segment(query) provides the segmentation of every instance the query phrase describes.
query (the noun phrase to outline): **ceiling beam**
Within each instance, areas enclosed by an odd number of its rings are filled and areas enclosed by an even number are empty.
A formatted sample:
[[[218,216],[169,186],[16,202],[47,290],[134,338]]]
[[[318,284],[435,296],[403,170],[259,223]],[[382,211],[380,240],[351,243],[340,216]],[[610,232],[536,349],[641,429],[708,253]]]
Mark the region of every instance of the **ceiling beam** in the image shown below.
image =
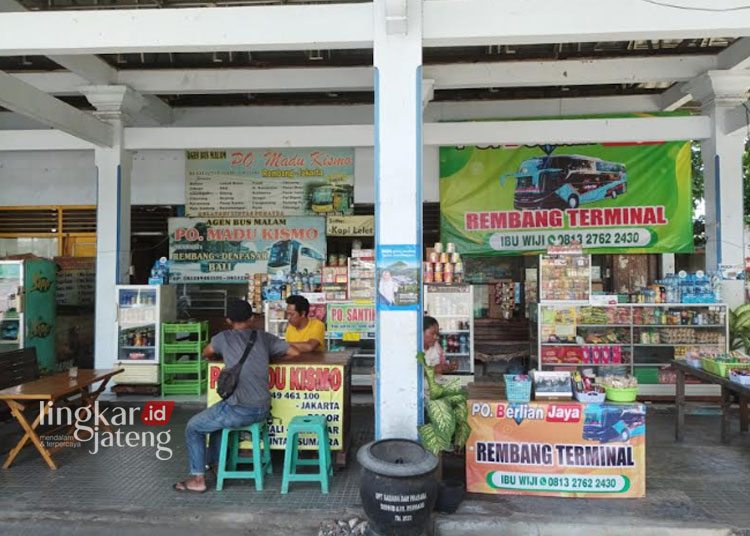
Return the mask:
[[[100,58],[94,55],[60,55],[54,54],[47,57],[69,71],[70,76],[65,79],[69,82],[74,80],[76,83],[68,94],[78,94],[78,87],[90,85],[104,85],[117,84],[117,70]],[[171,108],[165,103],[156,97],[149,96],[146,98],[148,105],[142,110],[143,114],[153,119],[159,124],[169,124],[172,118]],[[23,12],[27,9],[16,0],[6,0],[0,7],[0,11],[17,12]],[[38,88],[47,93],[55,94],[54,88]],[[160,2],[156,7],[164,7]]]
[[[374,127],[370,125],[339,125],[264,127],[198,127],[126,128],[124,134],[124,145],[127,150],[206,148],[247,147],[356,147],[373,145]]]
[[[715,59],[715,68],[709,68],[695,76],[697,76],[712,69],[737,71],[747,69],[750,65],[750,38],[744,37],[739,39],[717,55]],[[692,100],[688,86],[685,82],[674,85],[662,94],[661,102],[662,110],[667,111],[672,111],[678,109]]]
[[[671,4],[686,4],[692,9],[677,9],[639,0],[568,0],[564,2],[550,2],[546,0],[524,0],[523,4],[515,0],[431,0],[424,3],[424,47],[493,45],[518,45],[531,44],[697,38],[750,36],[750,10],[718,11],[716,0],[674,0]],[[726,7],[736,7],[745,3],[729,0]]]
[[[750,68],[750,38],[741,38],[733,43],[717,55],[717,69],[722,70],[740,70]]]
[[[434,80],[434,90],[446,89],[560,86],[686,81],[716,67],[716,57],[704,55],[549,61],[515,61],[461,64],[424,65],[423,78]],[[290,92],[369,91],[373,89],[373,71],[371,67],[305,67],[298,68],[247,69],[147,69],[118,71],[114,83],[126,85],[143,94],[208,94]],[[85,77],[63,72],[33,73],[18,72],[14,75],[46,92],[58,95],[76,95],[79,86],[87,84]]]
[[[710,118],[703,116],[683,117],[632,118],[624,119],[558,119],[552,120],[428,123],[424,124],[424,144],[434,146],[468,145],[569,144],[599,142],[638,142],[704,139],[710,137]],[[371,124],[337,125],[262,127],[182,127],[126,128],[124,132],[124,147],[129,150],[181,150],[193,148],[260,147],[372,147],[374,138],[374,130]],[[46,130],[26,131],[0,131],[0,150],[69,150],[86,148],[81,141],[69,139]],[[15,138],[23,139],[23,144],[13,143]]]
[[[239,69],[196,69],[130,70],[120,71],[118,78],[119,82],[145,93],[166,94],[244,93],[331,91],[369,91],[373,89],[373,67],[310,67],[306,68]]]
[[[83,140],[59,130],[47,129],[36,129],[32,130],[0,130],[0,151],[55,151],[78,150],[94,150],[96,145]]]
[[[710,136],[710,118],[700,116],[691,117],[671,117],[620,119],[570,119],[497,122],[436,123],[424,124],[424,145],[520,145],[555,144],[618,143],[704,139]]]
[[[692,97],[688,89],[686,83],[676,83],[671,87],[659,96],[660,104],[660,109],[663,111],[673,111],[677,110],[691,101]]]
[[[742,131],[750,138],[750,102],[745,103],[737,106],[733,109],[727,112],[726,131],[727,134],[733,134]]]
[[[555,143],[561,144],[621,142],[639,142],[702,139],[710,137],[710,119],[702,116],[688,117],[613,119],[574,119],[437,123],[426,123],[423,128],[425,145],[505,145]],[[203,148],[217,148],[237,146],[250,147],[300,147],[373,146],[373,126],[369,125],[328,125],[297,127],[286,127],[128,128],[125,132],[125,147],[131,150]]]
[[[138,52],[192,52],[371,48],[373,40],[373,10],[371,2],[346,4],[334,4],[170,9],[53,11],[0,14],[0,55],[96,54]]]
[[[632,113],[647,113],[660,111],[659,95],[635,95],[628,96],[552,99],[531,99],[487,101],[431,101],[424,113],[424,122],[468,120],[494,120],[515,118],[554,117]],[[178,108],[173,111],[173,127],[237,126],[297,126],[303,121],[305,125],[352,124],[365,124],[372,120],[374,109],[373,104],[356,105],[261,106],[229,106]],[[11,112],[0,113],[0,129],[29,129],[38,128],[32,121]]]
[[[31,118],[44,124],[100,146],[113,146],[113,130],[111,125],[101,121],[89,113],[83,112],[43,92],[4,72],[0,72],[0,105],[8,109]]]
[[[117,79],[117,71],[103,60],[96,56],[92,55],[48,55],[49,59],[71,72],[86,80],[89,84],[104,85],[115,83]]]
[[[332,4],[170,9],[55,11],[0,14],[0,55],[121,53],[128,52],[186,52],[244,50],[293,50],[371,48],[373,41],[373,3]],[[526,0],[520,4],[515,0],[431,0],[424,3],[424,46],[429,47],[515,44],[529,44],[750,36],[750,11],[716,11],[715,0],[693,0],[690,9],[676,9],[637,0],[571,0],[551,3],[547,0]],[[696,7],[710,9],[715,11],[699,11]]]
[[[583,59],[556,61],[524,61],[438,65],[427,65],[423,66],[424,78],[434,78],[437,89],[450,89],[492,87],[570,86],[577,85],[616,84],[629,84],[647,82],[671,82],[688,80],[716,67],[715,57],[704,55],[691,55],[689,56],[675,56],[599,59]]]

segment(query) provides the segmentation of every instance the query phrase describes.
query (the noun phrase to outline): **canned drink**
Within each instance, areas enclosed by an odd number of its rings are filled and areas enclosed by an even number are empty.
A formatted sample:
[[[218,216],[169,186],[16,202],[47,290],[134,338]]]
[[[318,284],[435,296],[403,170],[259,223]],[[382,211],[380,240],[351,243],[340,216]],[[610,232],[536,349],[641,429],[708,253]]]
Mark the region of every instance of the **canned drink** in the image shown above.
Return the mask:
[[[450,258],[450,262],[454,263],[458,263],[461,262],[461,258],[459,253],[452,253]]]
[[[443,273],[444,271],[444,266],[443,264],[438,262],[434,264],[434,270],[432,270],[436,273]]]
[[[454,271],[456,273],[463,273],[463,263],[459,262],[457,262],[456,264],[455,262]]]
[[[426,273],[432,273],[433,271],[433,264],[430,262],[423,262],[423,272]]]
[[[449,261],[449,255],[446,253],[441,253],[439,258],[439,262],[442,263],[448,263]]]
[[[444,251],[442,243],[439,242],[434,244],[434,251],[439,254],[440,253],[441,253]]]
[[[454,271],[454,265],[450,263],[446,263],[444,266],[444,271],[447,275],[447,273],[451,273],[451,275]]]
[[[450,243],[450,242],[446,244],[446,252],[449,253],[454,253],[455,251],[455,243]]]
[[[439,262],[439,253],[432,251],[434,252],[430,252],[429,257],[429,262],[431,263],[435,263]]]
[[[453,283],[453,273],[451,272],[445,272],[443,276],[444,283],[449,284]]]
[[[431,272],[424,272],[423,277],[424,284],[425,283],[432,283],[434,280],[434,274]]]
[[[436,283],[442,283],[443,281],[443,274],[442,272],[438,272],[436,271],[433,275],[433,281]]]

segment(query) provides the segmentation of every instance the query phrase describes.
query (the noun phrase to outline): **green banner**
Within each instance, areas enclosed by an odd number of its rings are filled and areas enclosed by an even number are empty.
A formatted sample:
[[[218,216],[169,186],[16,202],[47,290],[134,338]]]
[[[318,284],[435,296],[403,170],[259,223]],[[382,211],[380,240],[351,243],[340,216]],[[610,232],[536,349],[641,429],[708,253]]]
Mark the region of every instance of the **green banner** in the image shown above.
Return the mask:
[[[459,252],[471,256],[537,254],[552,246],[581,245],[585,251],[596,253],[687,253],[693,251],[691,174],[691,149],[689,141],[648,144],[597,144],[568,146],[498,147],[441,147],[440,159],[441,241],[455,243]]]

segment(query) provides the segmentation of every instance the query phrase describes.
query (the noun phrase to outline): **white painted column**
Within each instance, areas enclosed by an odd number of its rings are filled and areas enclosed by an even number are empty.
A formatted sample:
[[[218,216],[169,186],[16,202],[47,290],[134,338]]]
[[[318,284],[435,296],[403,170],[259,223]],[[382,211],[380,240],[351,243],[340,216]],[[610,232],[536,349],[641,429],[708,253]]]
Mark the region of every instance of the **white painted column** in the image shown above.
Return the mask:
[[[731,133],[727,123],[732,109],[746,101],[747,90],[750,86],[750,75],[729,71],[710,71],[689,83],[689,92],[702,104],[702,113],[711,118],[711,137],[700,142],[704,168],[707,243],[706,248],[706,270],[715,271],[721,265],[744,267],[743,169],[742,164],[745,141],[745,131]],[[744,302],[744,286],[742,281],[725,281],[723,287],[723,300],[733,306]]]
[[[114,131],[114,142],[112,147],[95,147],[95,165],[97,176],[97,249],[95,315],[95,338],[94,361],[96,368],[112,368],[117,358],[117,346],[115,292],[115,285],[129,283],[130,254],[131,154],[123,149],[123,128],[134,114],[143,106],[143,101],[125,86],[88,86],[80,90],[96,109],[95,115],[113,125]]]
[[[414,245],[420,258],[422,249],[422,201],[421,186],[422,164],[422,0],[374,0],[375,127],[375,185],[376,249],[388,245]],[[422,310],[421,303],[418,311],[395,311],[377,310],[376,368],[377,372],[376,401],[376,438],[402,437],[417,439],[417,426],[422,420],[421,375],[415,356],[421,344],[421,322]]]

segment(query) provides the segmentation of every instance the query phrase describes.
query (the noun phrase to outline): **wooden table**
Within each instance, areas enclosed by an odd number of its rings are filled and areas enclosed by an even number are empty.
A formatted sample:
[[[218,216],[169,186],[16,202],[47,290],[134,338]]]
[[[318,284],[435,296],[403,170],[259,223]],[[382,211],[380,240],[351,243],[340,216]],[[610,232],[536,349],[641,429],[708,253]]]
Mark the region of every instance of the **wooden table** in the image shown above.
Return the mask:
[[[672,365],[676,372],[676,400],[677,414],[675,435],[676,441],[681,442],[684,438],[685,406],[685,375],[688,374],[701,380],[721,386],[721,406],[722,410],[721,425],[721,439],[723,443],[729,443],[731,393],[739,394],[740,418],[740,432],[748,432],[748,403],[750,399],[750,388],[741,385],[728,379],[698,368],[693,367],[682,361],[673,360]]]
[[[3,466],[4,470],[9,468],[20,451],[31,441],[51,469],[58,468],[50,455],[62,447],[48,449],[43,445],[36,429],[44,416],[51,413],[56,403],[68,400],[76,395],[80,395],[76,408],[92,408],[112,376],[121,373],[124,369],[81,369],[76,378],[70,378],[68,371],[0,390],[0,400],[5,401],[12,414],[25,431],[25,435],[10,452]],[[39,413],[30,425],[23,413],[25,407],[22,402],[42,402]],[[98,417],[92,426],[98,425],[111,432],[109,425]],[[68,426],[67,436],[77,426],[78,420]],[[97,382],[102,382],[96,391],[90,392],[90,388]]]

